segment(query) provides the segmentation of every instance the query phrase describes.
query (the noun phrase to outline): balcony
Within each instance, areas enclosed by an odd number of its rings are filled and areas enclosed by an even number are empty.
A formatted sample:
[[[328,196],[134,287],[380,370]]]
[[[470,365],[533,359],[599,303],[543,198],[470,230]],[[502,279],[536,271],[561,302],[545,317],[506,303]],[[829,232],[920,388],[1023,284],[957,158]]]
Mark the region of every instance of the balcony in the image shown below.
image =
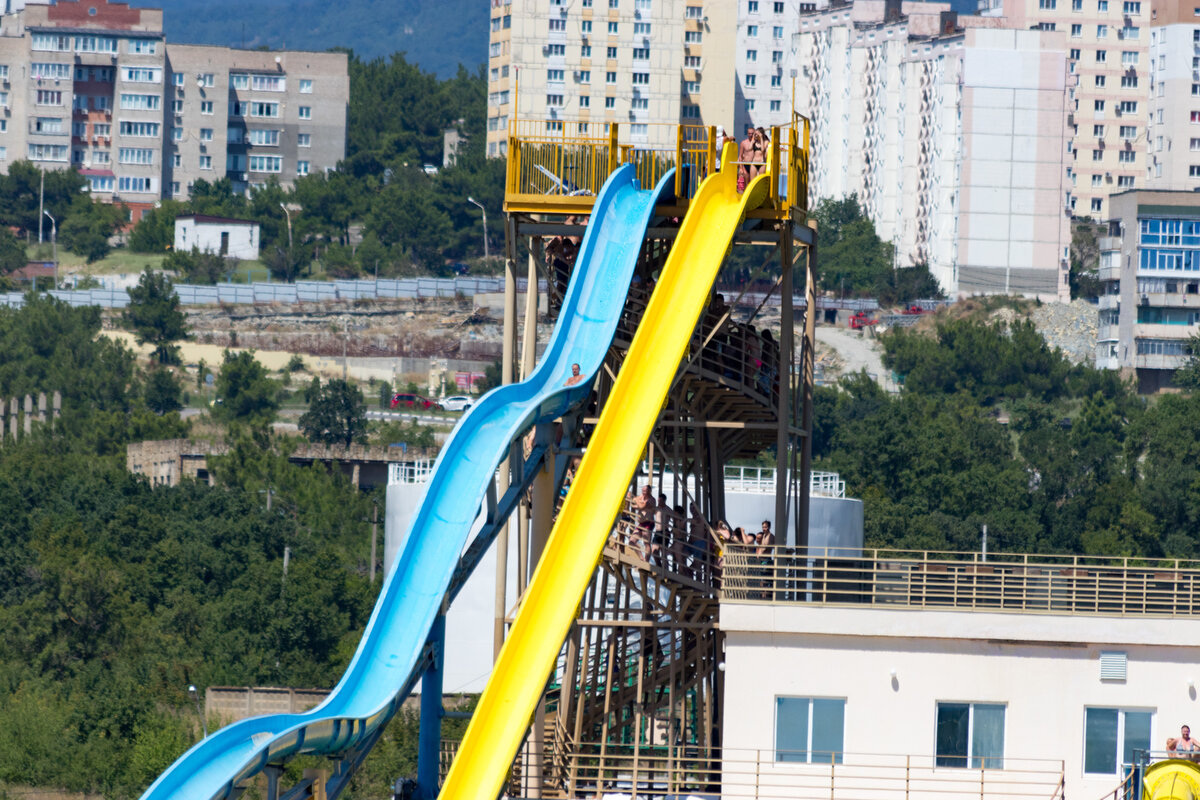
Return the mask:
[[[773,547],[766,555],[758,555],[753,547],[728,545],[725,554],[721,602],[741,603],[867,605],[896,608],[947,609],[1037,614],[1073,614],[1117,616],[1200,617],[1200,561],[1063,556],[1048,556],[883,550],[863,550],[861,556],[824,548]]]
[[[1098,297],[1098,310],[1118,310],[1120,306],[1120,296],[1116,294],[1105,294]]]
[[[1189,356],[1179,355],[1139,354],[1134,357],[1134,367],[1140,369],[1175,370],[1182,368],[1189,360]]]

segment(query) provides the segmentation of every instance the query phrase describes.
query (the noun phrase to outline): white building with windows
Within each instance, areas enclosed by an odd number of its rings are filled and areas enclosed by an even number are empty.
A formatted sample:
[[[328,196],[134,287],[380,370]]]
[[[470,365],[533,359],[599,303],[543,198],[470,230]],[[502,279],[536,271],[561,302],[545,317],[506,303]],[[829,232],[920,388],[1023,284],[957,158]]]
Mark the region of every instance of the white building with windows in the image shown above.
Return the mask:
[[[257,260],[259,256],[260,236],[260,225],[254,221],[193,214],[178,216],[175,221],[174,250],[185,252],[194,250],[244,260]]]
[[[1164,750],[1166,738],[1198,718],[1195,665],[1200,657],[1200,619],[1178,572],[1128,569],[1117,562],[1106,568],[1031,563],[939,562],[936,553],[876,558],[869,551],[861,560],[808,560],[810,581],[798,592],[778,589],[770,601],[722,598],[721,628],[725,635],[723,746],[727,758],[754,752],[759,785],[840,787],[851,796],[900,796],[885,792],[898,786],[935,788],[964,796],[1101,797],[1115,789],[1136,750]]]

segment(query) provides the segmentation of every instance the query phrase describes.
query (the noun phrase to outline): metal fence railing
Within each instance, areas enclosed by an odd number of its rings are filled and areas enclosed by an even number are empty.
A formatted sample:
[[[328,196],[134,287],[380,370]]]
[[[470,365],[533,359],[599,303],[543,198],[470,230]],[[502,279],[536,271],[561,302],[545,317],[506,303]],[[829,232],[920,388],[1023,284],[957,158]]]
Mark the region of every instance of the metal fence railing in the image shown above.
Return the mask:
[[[843,549],[773,547],[759,549],[730,544],[725,551],[722,599],[731,602],[864,605],[1033,613],[1062,613],[1113,616],[1200,616],[1200,562],[1177,560],[875,550],[863,550],[861,554]]]
[[[523,750],[514,762],[509,789],[516,796],[530,796],[529,779],[538,776],[542,796],[597,797],[615,794],[637,798],[696,795],[763,800],[936,800],[949,797],[968,799],[1036,798],[1040,800],[1059,800],[1063,797],[1064,767],[1063,760],[1004,758],[1002,769],[937,766],[934,756],[812,752],[765,749],[706,748],[689,745],[641,745],[561,742],[562,751],[549,757]],[[455,743],[443,742],[443,758],[449,760],[457,748]]]

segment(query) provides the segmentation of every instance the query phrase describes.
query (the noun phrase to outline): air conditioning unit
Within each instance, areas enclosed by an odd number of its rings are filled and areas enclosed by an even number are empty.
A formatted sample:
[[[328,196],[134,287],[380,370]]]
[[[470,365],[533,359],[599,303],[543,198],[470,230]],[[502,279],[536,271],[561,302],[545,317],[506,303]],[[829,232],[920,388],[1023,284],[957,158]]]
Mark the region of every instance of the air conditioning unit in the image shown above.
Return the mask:
[[[1114,111],[1115,109],[1115,115],[1119,117],[1123,115],[1123,113],[1120,106],[1116,105]]]
[[[575,70],[573,73],[573,78],[576,83],[580,82],[582,77],[582,72],[579,70]]]

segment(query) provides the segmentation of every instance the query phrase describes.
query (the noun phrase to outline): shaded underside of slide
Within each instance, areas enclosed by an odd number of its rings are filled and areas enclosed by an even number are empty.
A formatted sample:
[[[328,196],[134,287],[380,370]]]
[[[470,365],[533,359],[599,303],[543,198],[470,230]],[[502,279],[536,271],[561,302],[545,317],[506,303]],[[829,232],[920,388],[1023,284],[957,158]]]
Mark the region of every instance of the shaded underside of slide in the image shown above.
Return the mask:
[[[640,249],[658,197],[673,178],[670,173],[651,191],[640,190],[631,165],[616,170],[598,195],[556,326],[538,368],[525,381],[501,387],[488,394],[462,418],[440,454],[424,496],[382,590],[358,648],[344,676],[323,704],[304,714],[274,715],[247,719],[217,731],[184,754],[146,790],[142,800],[209,800],[234,794],[237,786],[267,766],[301,754],[341,754],[365,745],[394,714],[418,676],[414,674],[432,623],[439,611],[454,570],[494,475],[513,442],[534,423],[557,418],[586,399],[619,322]],[[568,387],[572,363],[578,363],[585,380]]]
[[[1193,762],[1181,759],[1171,759],[1152,764],[1146,770],[1143,780],[1143,800],[1200,800],[1200,766]]]
[[[493,800],[499,793],[600,556],[633,475],[699,318],[706,307],[718,270],[746,211],[760,205],[767,197],[769,174],[756,178],[742,195],[737,194],[733,145],[727,144],[722,155],[723,169],[703,182],[690,206],[611,393],[605,405],[512,628],[440,795],[443,800]]]

